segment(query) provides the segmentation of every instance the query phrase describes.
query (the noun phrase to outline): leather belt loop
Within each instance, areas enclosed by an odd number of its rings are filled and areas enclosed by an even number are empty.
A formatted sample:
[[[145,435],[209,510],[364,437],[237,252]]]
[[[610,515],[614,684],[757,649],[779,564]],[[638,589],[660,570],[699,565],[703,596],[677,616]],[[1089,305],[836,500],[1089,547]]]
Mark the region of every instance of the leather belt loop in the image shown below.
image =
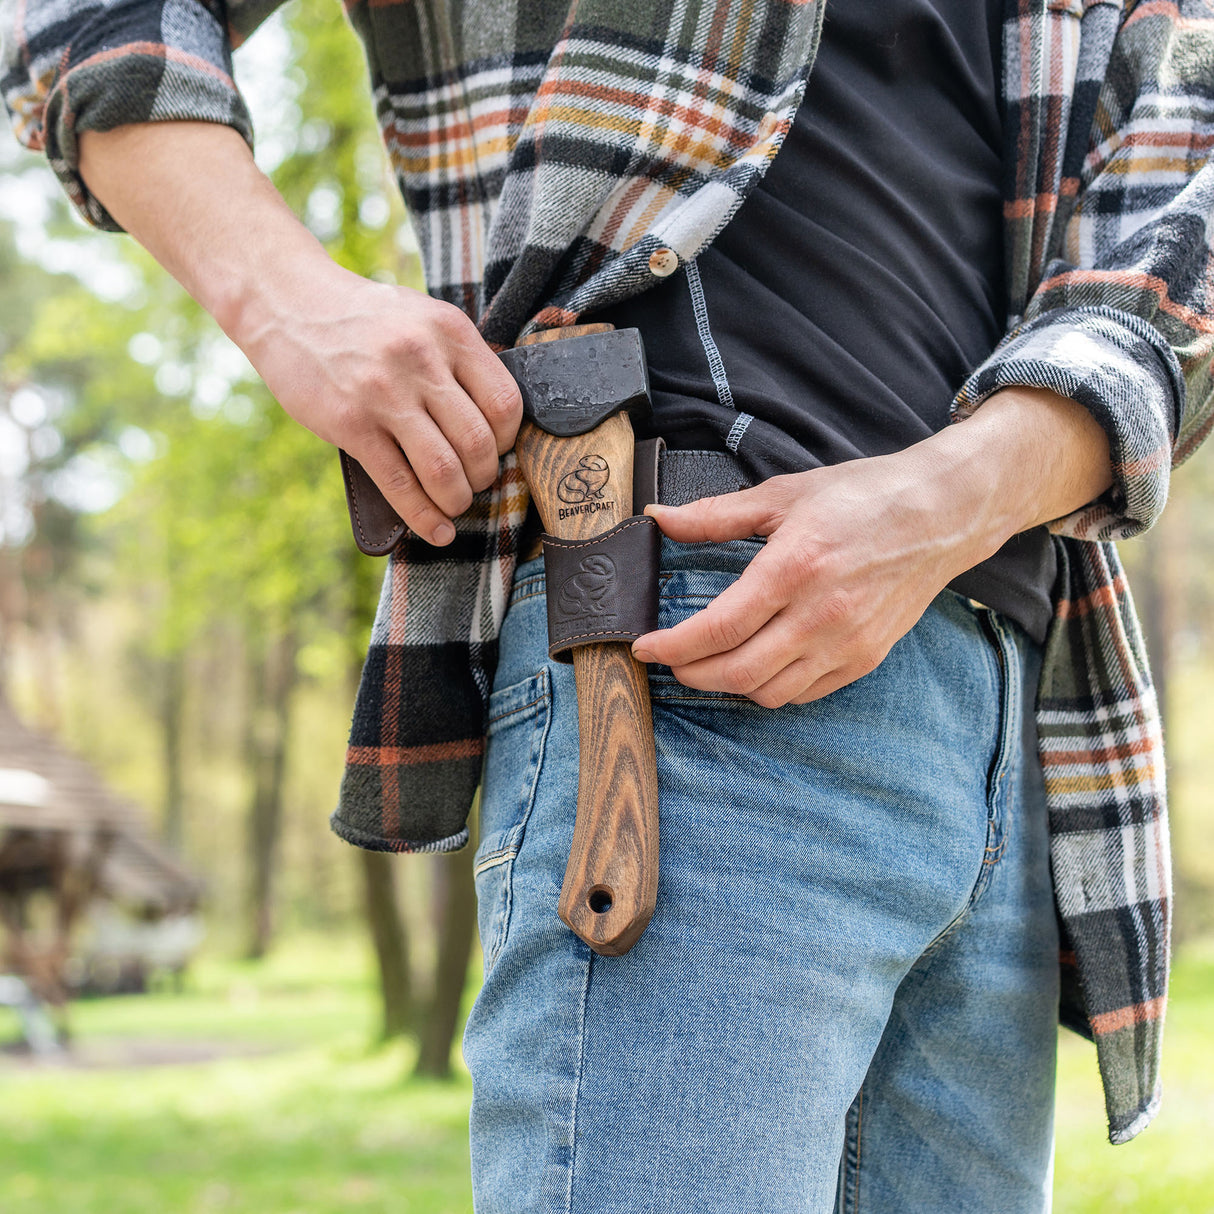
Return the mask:
[[[632,506],[633,514],[643,515],[645,506],[659,502],[659,472],[660,462],[666,452],[666,445],[664,439],[659,437],[650,439],[636,440],[634,451]]]
[[[550,658],[571,662],[570,651],[580,645],[608,641],[631,642],[658,626],[658,580],[661,532],[649,516],[632,516],[596,537],[584,540],[564,540],[545,534],[542,538],[545,561]]]

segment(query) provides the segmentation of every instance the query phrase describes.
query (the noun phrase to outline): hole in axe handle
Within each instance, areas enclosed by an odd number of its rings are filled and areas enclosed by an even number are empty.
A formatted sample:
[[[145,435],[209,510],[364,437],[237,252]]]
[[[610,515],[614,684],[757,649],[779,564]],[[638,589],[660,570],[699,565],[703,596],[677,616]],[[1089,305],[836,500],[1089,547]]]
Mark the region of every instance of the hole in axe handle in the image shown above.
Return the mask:
[[[613,892],[609,887],[602,885],[596,885],[587,893],[587,904],[595,914],[604,914],[611,910],[613,903]]]

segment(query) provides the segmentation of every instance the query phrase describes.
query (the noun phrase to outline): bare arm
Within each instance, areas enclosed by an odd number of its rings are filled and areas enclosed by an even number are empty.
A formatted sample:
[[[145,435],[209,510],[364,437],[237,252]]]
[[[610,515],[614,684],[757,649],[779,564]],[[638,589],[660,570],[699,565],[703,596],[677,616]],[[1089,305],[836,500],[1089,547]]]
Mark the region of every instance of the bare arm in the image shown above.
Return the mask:
[[[741,577],[709,606],[673,628],[645,635],[633,645],[638,658],[670,665],[678,679],[691,687],[740,693],[769,708],[817,699],[873,670],[950,580],[994,553],[1013,534],[1063,516],[1096,498],[1112,484],[1108,440],[1100,426],[1082,406],[1044,389],[1006,389],[992,396],[971,418],[898,453],[775,478],[755,488],[676,508],[650,508],[666,535],[683,542],[767,536],[769,540]]]
[[[260,171],[242,137],[230,127],[204,122],[167,122],[130,125],[81,135],[81,176],[105,207],[199,302],[242,349],[286,411],[319,436],[343,448],[360,461],[408,525],[424,539],[443,545],[455,537],[450,520],[469,507],[474,492],[488,487],[496,477],[499,457],[513,445],[522,410],[516,385],[463,312],[415,290],[371,282],[337,266]]]

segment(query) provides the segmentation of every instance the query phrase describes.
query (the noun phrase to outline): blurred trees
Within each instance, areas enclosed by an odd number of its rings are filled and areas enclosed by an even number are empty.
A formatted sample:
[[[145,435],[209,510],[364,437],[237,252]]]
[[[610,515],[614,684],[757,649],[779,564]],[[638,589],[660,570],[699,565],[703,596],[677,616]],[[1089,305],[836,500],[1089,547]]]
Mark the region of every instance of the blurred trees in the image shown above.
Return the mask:
[[[46,245],[19,253],[13,231],[0,225],[0,346],[5,442],[24,447],[8,463],[0,556],[0,661],[21,635],[14,691],[43,724],[61,727],[135,793],[160,802],[163,831],[212,879],[212,915],[251,958],[265,955],[280,921],[316,925],[364,915],[381,974],[384,1036],[425,1031],[425,1069],[440,1074],[447,1070],[472,941],[472,912],[428,914],[471,897],[470,857],[404,859],[349,851],[327,832],[353,699],[383,567],[352,547],[335,452],[284,415],[239,352],[132,241],[87,232],[57,199],[49,205]],[[259,161],[336,260],[357,273],[420,286],[417,262],[376,129],[361,50],[337,7],[309,0],[291,9],[236,59],[258,132]],[[395,872],[408,865],[407,909],[418,926],[419,947],[411,950]],[[29,156],[16,166],[9,185],[49,173]],[[56,259],[72,272],[47,272]]]

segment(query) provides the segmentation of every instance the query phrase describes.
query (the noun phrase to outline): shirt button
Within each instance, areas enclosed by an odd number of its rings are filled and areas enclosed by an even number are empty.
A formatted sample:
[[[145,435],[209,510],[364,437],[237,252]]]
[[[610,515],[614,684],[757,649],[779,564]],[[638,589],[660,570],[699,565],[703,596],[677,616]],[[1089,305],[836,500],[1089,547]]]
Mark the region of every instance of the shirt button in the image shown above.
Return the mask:
[[[663,278],[672,274],[678,267],[679,262],[677,254],[670,248],[663,247],[654,251],[651,255],[648,263],[650,271],[654,276]]]
[[[766,142],[773,136],[779,124],[780,118],[776,111],[767,111],[761,120],[757,132],[759,142]]]

